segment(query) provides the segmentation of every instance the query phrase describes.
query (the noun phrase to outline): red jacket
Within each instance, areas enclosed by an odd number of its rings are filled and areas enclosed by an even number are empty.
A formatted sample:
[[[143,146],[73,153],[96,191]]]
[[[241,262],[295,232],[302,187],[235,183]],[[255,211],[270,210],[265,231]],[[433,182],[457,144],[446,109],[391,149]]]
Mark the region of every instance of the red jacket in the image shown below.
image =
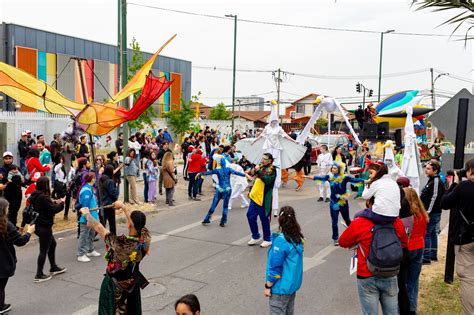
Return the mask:
[[[188,159],[188,173],[195,173],[200,172],[201,166],[201,161],[203,158],[201,154],[193,153]]]
[[[358,217],[352,221],[348,228],[343,232],[339,239],[339,246],[346,248],[350,248],[360,244],[357,248],[357,256],[358,260],[357,271],[357,276],[364,278],[371,277],[373,276],[368,269],[366,259],[370,252],[370,247],[372,239],[372,228],[374,227],[374,223],[370,220],[363,217]],[[407,247],[408,240],[403,223],[398,217],[393,223],[397,236],[400,238],[403,249]],[[365,258],[361,251],[360,246],[364,250]]]
[[[33,158],[29,158],[25,163],[29,174],[32,176],[34,170],[40,172],[46,172],[50,171],[50,167],[41,165],[41,164],[38,158],[32,157]]]
[[[208,159],[206,158],[202,158],[200,162],[200,172],[205,172],[207,171],[207,167]]]
[[[424,248],[424,244],[425,236],[427,228],[427,221],[425,217],[426,216],[421,215],[421,216],[417,218],[415,217],[411,233],[408,242],[408,250],[412,251],[413,250],[422,249]]]

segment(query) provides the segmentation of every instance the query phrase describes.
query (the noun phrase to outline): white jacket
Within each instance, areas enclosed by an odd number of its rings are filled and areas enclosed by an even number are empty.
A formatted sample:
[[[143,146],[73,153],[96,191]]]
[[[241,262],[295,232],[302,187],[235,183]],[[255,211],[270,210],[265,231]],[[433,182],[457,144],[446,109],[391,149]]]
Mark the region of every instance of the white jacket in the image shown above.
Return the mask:
[[[320,169],[320,173],[324,175],[326,175],[330,170],[330,168],[333,162],[333,159],[331,153],[327,152],[328,153],[322,153],[318,155],[317,159],[317,163]]]
[[[387,174],[370,184],[370,189],[366,186],[363,192],[362,197],[367,200],[374,196],[375,198],[374,204],[372,208],[372,212],[382,215],[392,217],[398,217],[401,205],[400,202],[400,190],[397,183]]]

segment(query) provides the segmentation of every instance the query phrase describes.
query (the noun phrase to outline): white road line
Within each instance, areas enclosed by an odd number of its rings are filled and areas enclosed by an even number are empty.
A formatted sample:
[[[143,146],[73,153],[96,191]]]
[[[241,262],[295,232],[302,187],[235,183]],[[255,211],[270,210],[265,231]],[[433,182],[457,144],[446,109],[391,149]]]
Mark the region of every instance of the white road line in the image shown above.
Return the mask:
[[[326,257],[334,251],[338,249],[339,248],[333,245],[330,245],[324,248],[315,255],[313,257],[307,258],[309,257],[304,257],[303,266],[303,271],[305,272],[325,262],[324,258]]]
[[[242,245],[246,243],[250,240],[250,235],[248,235],[244,237],[231,243],[233,245]],[[274,224],[270,226],[270,229],[273,230],[277,228],[278,228],[278,224]]]
[[[88,305],[88,306],[73,313],[71,314],[74,315],[92,315],[98,312],[98,308],[97,304],[92,304],[94,305]]]
[[[191,229],[198,226],[202,225],[202,221],[198,221],[184,226],[159,235],[152,235],[152,239],[151,243],[153,243],[167,239],[170,236],[178,234]],[[220,220],[221,216],[219,215],[217,216],[213,216],[211,220],[216,221]]]

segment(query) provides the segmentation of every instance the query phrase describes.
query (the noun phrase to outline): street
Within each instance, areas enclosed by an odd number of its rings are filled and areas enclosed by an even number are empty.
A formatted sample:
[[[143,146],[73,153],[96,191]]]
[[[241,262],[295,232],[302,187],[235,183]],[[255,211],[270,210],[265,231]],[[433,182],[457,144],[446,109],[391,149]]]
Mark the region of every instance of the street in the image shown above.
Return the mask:
[[[187,202],[177,207],[149,216],[147,225],[153,236],[150,255],[144,259],[140,267],[142,272],[150,281],[150,285],[142,291],[142,306],[145,314],[173,314],[174,303],[181,295],[195,293],[201,301],[202,314],[268,314],[268,301],[263,295],[263,288],[267,250],[257,246],[249,247],[246,243],[249,239],[249,230],[245,214],[246,210],[235,205],[230,213],[228,226],[221,228],[215,221],[209,226],[201,226],[201,221],[210,204],[211,192],[207,189],[206,198],[199,202]],[[300,314],[355,314],[359,309],[355,278],[349,275],[349,264],[351,252],[332,245],[328,203],[316,202],[315,183],[307,180],[303,191],[295,193],[292,182],[288,187],[280,189],[281,205],[289,204],[294,207],[306,240],[305,245],[304,276],[302,288],[297,293],[295,313]],[[96,314],[100,287],[105,267],[104,257],[95,258],[89,263],[81,263],[76,260],[76,235],[72,234],[58,240],[57,257],[58,264],[68,268],[67,272],[44,283],[34,284],[33,280],[38,252],[38,243],[33,241],[25,247],[17,249],[18,261],[16,275],[10,279],[6,293],[8,302],[15,306],[9,314],[70,314],[79,315]],[[351,215],[362,207],[362,203],[350,198]],[[95,243],[99,252],[104,254],[104,243],[100,241]],[[222,208],[220,204],[213,219],[219,220]],[[120,224],[119,233],[127,231],[125,224]],[[272,231],[277,229],[276,221],[272,220]],[[49,263],[46,263],[45,270],[49,269]]]

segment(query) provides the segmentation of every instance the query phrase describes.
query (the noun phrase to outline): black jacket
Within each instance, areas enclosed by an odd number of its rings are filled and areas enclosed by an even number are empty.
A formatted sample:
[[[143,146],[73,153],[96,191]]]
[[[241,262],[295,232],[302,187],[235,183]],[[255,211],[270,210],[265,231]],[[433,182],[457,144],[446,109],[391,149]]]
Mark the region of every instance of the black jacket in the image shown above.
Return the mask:
[[[102,175],[101,179],[100,180],[100,190],[101,204],[104,206],[110,205],[116,201],[118,200],[119,192],[113,179],[110,178],[106,175]]]
[[[31,147],[29,143],[24,141],[20,139],[18,142],[18,148],[19,156],[24,159],[25,159]]]
[[[7,229],[7,233],[4,235],[0,235],[0,278],[8,278],[14,275],[16,267],[17,260],[14,245],[19,246],[24,246],[29,240],[31,235],[29,233],[25,233],[23,236],[19,233],[14,225],[10,222],[8,222]]]
[[[8,180],[8,174],[10,170],[10,166],[4,165],[0,168],[0,173],[4,176],[0,182],[3,184],[7,184],[3,191],[4,197],[11,203],[16,203],[21,204],[22,196],[22,187],[23,183],[21,181],[21,176],[13,176],[11,183]]]
[[[429,178],[428,182],[421,191],[420,198],[424,205],[426,210],[430,214],[441,213],[441,199],[445,191],[444,186],[441,181],[439,175]]]
[[[474,181],[467,180],[457,184],[453,183],[448,190],[443,196],[441,200],[441,207],[444,209],[452,209],[454,217],[452,224],[449,229],[449,240],[455,244],[460,245],[470,243],[474,240],[467,241],[465,237],[461,238],[460,232],[466,228],[467,224],[462,217],[460,212],[460,210],[469,222],[474,222]]]
[[[306,146],[306,151],[304,157],[306,161],[309,161],[311,157],[312,150],[312,146],[310,142],[308,141],[304,143],[305,148]]]
[[[54,215],[60,212],[64,209],[64,202],[57,203],[53,202],[51,198],[41,191],[35,190],[30,197],[30,200],[35,210],[39,215],[36,221],[36,225],[41,226],[49,226],[51,227],[54,223]]]
[[[165,153],[170,152],[172,152],[172,150],[168,148],[167,150],[166,150],[162,148],[161,147],[157,155],[157,161],[159,166],[162,166],[162,160],[165,154]]]

